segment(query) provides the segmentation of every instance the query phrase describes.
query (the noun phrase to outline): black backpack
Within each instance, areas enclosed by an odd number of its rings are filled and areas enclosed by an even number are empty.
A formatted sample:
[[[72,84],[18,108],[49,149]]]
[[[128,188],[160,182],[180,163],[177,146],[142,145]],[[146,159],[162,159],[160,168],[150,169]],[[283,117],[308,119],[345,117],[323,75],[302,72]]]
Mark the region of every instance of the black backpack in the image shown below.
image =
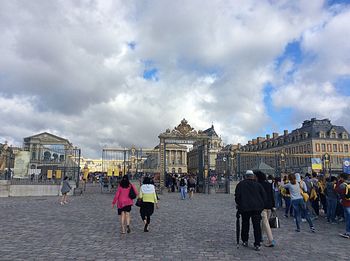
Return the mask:
[[[180,186],[185,186],[185,181],[186,180],[182,179],[180,181]]]

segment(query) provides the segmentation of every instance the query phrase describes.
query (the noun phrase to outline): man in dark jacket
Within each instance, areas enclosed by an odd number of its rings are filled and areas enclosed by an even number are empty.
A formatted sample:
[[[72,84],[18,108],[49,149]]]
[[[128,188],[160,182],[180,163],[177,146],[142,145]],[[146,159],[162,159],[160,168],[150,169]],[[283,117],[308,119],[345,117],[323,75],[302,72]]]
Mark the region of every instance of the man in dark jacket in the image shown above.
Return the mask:
[[[243,246],[248,247],[249,231],[249,224],[251,218],[252,220],[254,232],[254,246],[256,251],[260,250],[261,232],[261,213],[264,208],[266,200],[266,194],[263,187],[259,183],[255,181],[255,176],[252,170],[247,170],[245,175],[245,179],[238,184],[235,191],[235,201],[237,205],[237,209],[242,217],[242,229],[241,238],[243,242]]]

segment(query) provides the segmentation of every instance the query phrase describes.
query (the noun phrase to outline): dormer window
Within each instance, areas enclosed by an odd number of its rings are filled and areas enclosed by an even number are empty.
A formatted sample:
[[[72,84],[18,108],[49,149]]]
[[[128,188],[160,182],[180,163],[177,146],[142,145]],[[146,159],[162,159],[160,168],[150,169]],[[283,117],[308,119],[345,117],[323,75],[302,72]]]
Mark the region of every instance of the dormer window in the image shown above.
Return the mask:
[[[345,132],[343,132],[342,135],[342,139],[348,139],[348,134]]]
[[[337,134],[335,130],[332,130],[331,132],[331,136],[330,134],[331,138],[336,139],[337,138]]]
[[[308,132],[304,132],[304,136],[303,134],[305,140],[306,139],[308,138]]]
[[[320,131],[319,136],[321,138],[326,138],[326,133],[322,131]]]

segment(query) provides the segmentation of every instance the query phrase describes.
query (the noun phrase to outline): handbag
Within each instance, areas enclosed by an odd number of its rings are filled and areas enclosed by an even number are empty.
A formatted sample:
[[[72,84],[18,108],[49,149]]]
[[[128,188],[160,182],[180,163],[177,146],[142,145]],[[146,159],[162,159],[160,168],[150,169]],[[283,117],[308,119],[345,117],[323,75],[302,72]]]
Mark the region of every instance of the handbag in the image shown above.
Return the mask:
[[[141,198],[138,198],[135,204],[135,206],[140,207],[141,207],[143,202]]]
[[[270,228],[280,228],[280,222],[278,217],[277,216],[276,210],[275,212],[274,210],[271,214],[270,219],[269,217],[269,222]]]
[[[300,192],[303,198],[304,202],[307,202],[309,200],[309,196],[307,192],[304,192],[302,188],[300,188]]]
[[[136,198],[136,194],[133,188],[133,186],[131,186],[129,192],[129,198],[131,199],[135,199]]]

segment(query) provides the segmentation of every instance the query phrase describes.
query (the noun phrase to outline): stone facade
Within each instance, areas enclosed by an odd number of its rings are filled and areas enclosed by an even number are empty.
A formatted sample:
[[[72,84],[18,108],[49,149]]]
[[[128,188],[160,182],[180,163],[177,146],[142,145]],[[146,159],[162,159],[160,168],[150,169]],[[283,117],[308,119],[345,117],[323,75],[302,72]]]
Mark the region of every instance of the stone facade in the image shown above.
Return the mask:
[[[276,169],[276,172],[286,171],[290,172],[295,171],[304,173],[313,171],[318,172],[332,172],[336,173],[342,171],[343,158],[350,158],[349,148],[350,144],[349,133],[343,126],[339,126],[333,125],[329,119],[317,120],[315,117],[310,120],[305,120],[300,128],[293,130],[290,134],[286,129],[282,135],[274,133],[265,137],[258,137],[250,141],[239,149],[239,158],[240,172],[243,173],[246,169],[250,169],[257,165],[259,162],[263,161],[270,166]],[[322,164],[321,168],[314,166],[311,160],[316,158],[321,160]]]
[[[209,137],[208,144],[209,166],[209,174],[211,174],[215,173],[216,169],[216,162],[217,154],[222,148],[222,140],[217,134],[215,130],[213,124],[212,126],[204,131],[203,130],[203,134],[205,134]],[[188,165],[189,173],[194,174],[198,173],[200,164],[204,163],[201,157],[203,146],[201,142],[195,142],[191,151],[189,151],[188,156]]]
[[[16,164],[21,165],[25,164],[28,166],[21,166],[21,169],[27,169],[27,172],[18,173],[14,172],[15,176],[26,177],[34,176],[43,179],[60,178],[65,175],[72,179],[76,180],[80,170],[79,171],[80,150],[72,145],[67,139],[45,132],[39,134],[24,138],[23,149],[22,154],[28,154],[28,157],[25,155],[21,157],[16,156],[15,165],[16,170]],[[24,162],[26,158],[28,158],[28,162]]]

